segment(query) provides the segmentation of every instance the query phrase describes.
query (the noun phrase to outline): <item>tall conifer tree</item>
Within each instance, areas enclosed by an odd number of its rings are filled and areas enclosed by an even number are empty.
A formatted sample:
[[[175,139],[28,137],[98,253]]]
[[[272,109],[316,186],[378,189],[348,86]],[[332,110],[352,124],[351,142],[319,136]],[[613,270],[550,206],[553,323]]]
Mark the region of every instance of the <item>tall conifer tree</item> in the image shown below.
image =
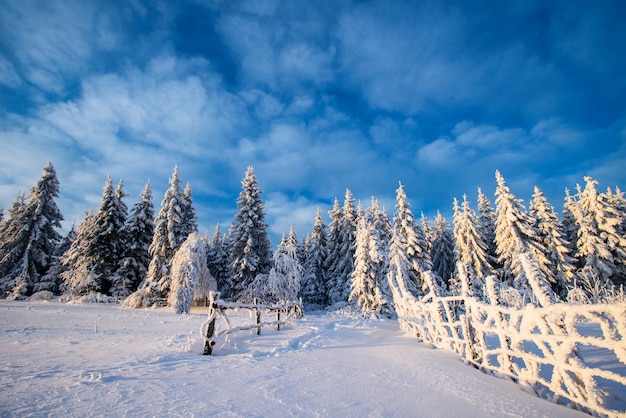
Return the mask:
[[[10,216],[2,225],[0,233],[0,294],[16,299],[21,299],[30,295],[46,273],[50,266],[54,252],[61,238],[57,230],[61,225],[63,217],[55,202],[59,192],[59,182],[53,165],[49,162],[42,170],[42,176],[31,189],[27,199],[18,198],[11,210]]]
[[[232,267],[231,297],[236,299],[244,296],[246,290],[258,274],[268,274],[272,265],[272,255],[271,244],[265,219],[264,206],[261,197],[262,191],[258,186],[253,167],[249,166],[242,182],[242,189],[237,201],[237,210],[229,233]]]

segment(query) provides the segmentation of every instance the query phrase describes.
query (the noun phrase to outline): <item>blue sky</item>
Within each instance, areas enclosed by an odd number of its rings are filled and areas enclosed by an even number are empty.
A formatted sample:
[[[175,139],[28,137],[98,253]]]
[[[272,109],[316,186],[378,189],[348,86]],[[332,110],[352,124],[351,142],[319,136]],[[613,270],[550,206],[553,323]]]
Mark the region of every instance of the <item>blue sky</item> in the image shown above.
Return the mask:
[[[64,229],[81,220],[86,209],[97,208],[106,176],[124,180],[129,208],[136,200],[147,179],[151,179],[157,211],[175,164],[179,166],[181,178],[192,186],[201,232],[212,231],[217,222],[228,228],[233,217],[241,180],[248,165],[253,165],[261,187],[273,241],[293,223],[300,238],[311,230],[317,206],[326,214],[336,196],[342,201],[346,187],[367,206],[373,194],[393,213],[395,190],[402,180],[415,213],[432,217],[438,210],[450,217],[453,198],[466,194],[475,203],[477,186],[492,198],[495,187],[494,170],[499,169],[515,194],[527,203],[536,184],[560,212],[566,187],[574,189],[586,174],[599,179],[601,188],[626,185],[626,4],[622,1],[318,1],[22,1],[0,0],[0,206],[7,209],[19,191],[27,191],[49,160],[55,165],[62,188],[58,203],[66,219]]]

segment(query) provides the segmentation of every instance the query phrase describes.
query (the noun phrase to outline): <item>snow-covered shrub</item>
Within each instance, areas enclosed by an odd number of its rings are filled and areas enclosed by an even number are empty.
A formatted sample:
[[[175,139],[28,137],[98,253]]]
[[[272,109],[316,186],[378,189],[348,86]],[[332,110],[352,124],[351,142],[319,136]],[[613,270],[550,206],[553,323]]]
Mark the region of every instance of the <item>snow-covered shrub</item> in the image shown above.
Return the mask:
[[[37,301],[46,300],[46,301],[50,300],[54,298],[54,294],[52,292],[43,290],[45,291],[40,291],[35,293],[26,300],[31,301]]]
[[[206,254],[204,242],[197,233],[192,233],[181,246],[174,256],[172,262],[172,274],[171,289],[168,300],[168,304],[172,306],[177,314],[188,314],[194,299],[194,292],[199,282],[207,280],[209,275],[206,265]],[[216,286],[213,279],[213,283],[205,286],[217,291]]]

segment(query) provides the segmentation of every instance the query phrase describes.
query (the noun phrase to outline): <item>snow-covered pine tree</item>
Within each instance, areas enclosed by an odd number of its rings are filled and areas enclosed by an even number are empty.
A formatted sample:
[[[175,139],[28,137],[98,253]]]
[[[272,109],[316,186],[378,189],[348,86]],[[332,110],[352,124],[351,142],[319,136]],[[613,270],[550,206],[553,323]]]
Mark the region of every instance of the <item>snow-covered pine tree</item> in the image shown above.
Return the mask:
[[[168,304],[174,308],[175,313],[180,314],[189,314],[192,305],[194,300],[194,295],[198,286],[202,287],[203,291],[210,290],[216,291],[216,285],[214,280],[211,280],[206,264],[207,259],[205,245],[203,239],[196,233],[194,232],[189,235],[185,241],[176,252],[172,260],[171,269],[171,290],[168,297]]]
[[[207,266],[210,272],[211,276],[216,279],[218,291],[225,295],[229,294],[230,279],[232,270],[231,267],[229,243],[229,239],[226,235],[222,235],[220,226],[218,223],[215,228],[213,236],[209,242],[207,249]]]
[[[394,294],[394,300],[398,297],[406,298],[408,294],[419,297],[425,295],[429,290],[421,276],[422,272],[432,270],[432,262],[426,250],[426,238],[420,225],[415,219],[411,211],[410,206],[402,185],[400,184],[396,197],[397,202],[393,225],[389,257],[390,263],[388,277],[389,285]]]
[[[354,269],[351,275],[351,292],[349,298],[350,302],[355,301],[363,312],[381,312],[384,302],[379,285],[378,274],[381,270],[384,262],[381,245],[378,235],[373,226],[371,221],[368,217],[361,215],[358,220],[354,261]]]
[[[356,213],[353,196],[350,190],[346,189],[345,199],[337,229],[333,229],[334,218],[331,223],[331,233],[330,240],[334,240],[332,250],[329,254],[327,272],[327,288],[330,303],[347,302],[350,294],[350,277],[354,268],[354,248],[356,233]]]
[[[185,188],[183,192],[183,199],[184,205],[182,213],[182,223],[184,226],[181,233],[186,237],[190,234],[198,231],[197,217],[195,209],[193,206],[193,195],[190,183],[187,183]]]
[[[341,257],[341,232],[343,212],[338,199],[334,198],[333,207],[329,212],[330,219],[329,230],[326,252],[326,257],[324,262],[326,297],[327,303],[331,305],[341,300],[341,295],[336,286],[336,278],[331,275],[331,268],[336,264]]]
[[[480,233],[483,237],[484,242],[487,246],[487,252],[489,264],[495,269],[500,267],[498,264],[497,247],[495,243],[495,230],[496,214],[493,208],[490,200],[483,192],[481,188],[478,188],[477,208],[478,210],[478,223],[477,227]]]
[[[130,214],[123,227],[121,233],[125,246],[124,255],[114,276],[111,291],[112,295],[122,298],[126,297],[136,290],[145,278],[150,260],[149,248],[153,238],[154,230],[154,206],[152,202],[152,194],[150,182],[148,181],[140,195],[140,201],[134,204]]]
[[[154,221],[154,232],[152,241],[149,248],[151,259],[142,292],[146,294],[146,299],[143,304],[149,306],[159,299],[167,298],[170,290],[171,276],[171,264],[173,256],[187,238],[189,233],[189,226],[185,221],[189,202],[181,190],[178,166],[175,166],[172,176],[169,181],[170,187],[165,191],[160,210]]]
[[[423,212],[422,211],[420,220],[422,228],[425,237],[427,246],[426,247],[428,254],[431,254],[432,244],[432,232],[427,218]]]
[[[326,259],[327,241],[327,237],[326,226],[321,215],[321,210],[318,208],[312,232],[310,236],[309,247],[305,257],[303,265],[303,274],[301,288],[301,296],[304,304],[311,304],[323,306],[327,304],[326,293],[326,281],[324,265]]]
[[[498,185],[496,191],[496,235],[495,240],[500,262],[503,266],[503,279],[508,281],[517,289],[524,293],[530,293],[529,285],[518,256],[529,251],[539,265],[544,274],[549,271],[549,261],[546,256],[546,249],[541,243],[538,232],[533,226],[533,221],[519,199],[512,194],[500,172],[496,170],[496,178]]]
[[[17,249],[12,245],[13,237],[18,236],[22,232],[23,226],[23,221],[26,211],[26,194],[20,191],[8,211],[8,218],[0,224],[0,297],[5,298],[8,292],[12,291],[15,283],[15,277],[12,275],[6,275],[6,271],[9,267],[14,265],[19,256],[19,246]]]
[[[479,221],[474,211],[472,210],[465,194],[463,202],[460,207],[457,200],[458,199],[454,198],[454,216],[453,220],[454,230],[455,250],[457,266],[462,265],[466,272],[468,282],[471,287],[471,293],[479,298],[483,297],[484,278],[488,275],[493,274],[493,269],[489,262],[489,257],[487,253],[488,247],[482,234],[479,228]]]
[[[41,281],[35,285],[33,292],[48,291],[54,294],[62,294],[66,289],[62,286],[63,282],[62,274],[68,270],[68,266],[64,265],[62,261],[63,255],[68,251],[72,244],[76,240],[77,234],[74,224],[66,236],[63,237],[55,249],[50,267],[46,275],[42,277]]]
[[[576,248],[578,237],[578,228],[575,213],[579,210],[576,199],[570,193],[569,189],[566,187],[562,215],[562,223],[565,240],[571,245],[572,249],[571,258],[572,256],[572,264],[577,271],[581,266],[576,254]]]
[[[25,200],[19,196],[11,210],[9,218],[3,224],[0,239],[0,296],[8,296],[14,299],[21,299],[31,295],[34,289],[46,274],[52,261],[52,257],[61,237],[57,230],[61,225],[63,217],[55,202],[59,192],[59,182],[53,165],[49,162],[42,170],[42,176],[30,190],[29,197]]]
[[[383,298],[388,306],[392,305],[393,299],[387,278],[387,274],[389,269],[389,249],[392,233],[392,228],[387,213],[384,208],[381,208],[379,202],[376,198],[372,197],[370,207],[367,211],[367,215],[371,219],[373,227],[379,238],[383,260],[382,264],[380,266],[380,270],[377,274],[377,278]]]
[[[123,183],[120,179],[117,189],[113,189],[112,180],[109,176],[104,186],[99,209],[90,221],[92,229],[86,238],[78,234],[77,239],[86,239],[80,246],[82,253],[77,257],[82,260],[77,263],[84,266],[87,270],[72,268],[69,290],[73,295],[85,295],[91,292],[95,292],[103,294],[110,294],[112,279],[124,254],[126,244],[123,238],[122,231],[127,215],[127,208],[122,199],[126,196],[123,190]]]
[[[585,189],[581,191],[579,186],[579,198],[577,208],[574,213],[578,228],[577,254],[582,263],[582,274],[590,279],[599,280],[604,283],[624,284],[626,277],[624,270],[624,266],[626,262],[626,237],[620,235],[619,230],[622,221],[620,212],[608,202],[607,195],[597,192],[596,186],[598,182],[590,177],[585,177],[586,184]]]
[[[273,303],[292,302],[297,300],[300,289],[302,278],[303,269],[299,261],[298,252],[297,241],[291,239],[287,240],[283,234],[283,239],[277,250],[273,256],[273,266],[270,271],[267,281],[265,292],[268,301]]]
[[[447,220],[438,211],[434,220],[434,224],[431,229],[431,238],[432,240],[430,256],[433,264],[433,272],[437,274],[449,288],[449,283],[453,277],[455,266],[455,259],[454,238],[453,233]]]
[[[231,292],[230,297],[238,299],[244,296],[248,287],[257,275],[269,273],[272,263],[272,250],[261,196],[262,192],[258,186],[253,167],[249,166],[242,182],[242,190],[237,200],[237,209],[229,233],[232,267],[232,275],[230,288]]]
[[[88,256],[93,239],[93,234],[95,230],[95,213],[91,210],[85,213],[85,217],[82,222],[78,225],[76,232],[76,237],[72,242],[69,248],[61,257],[62,264],[66,267],[61,274],[62,283],[61,288],[63,292],[71,295],[84,294],[97,291],[97,284],[91,272],[92,259]]]
[[[550,262],[549,266],[550,276],[543,273],[543,277],[550,282],[554,292],[564,298],[567,296],[567,289],[572,283],[575,269],[572,263],[572,259],[570,255],[573,251],[571,244],[566,240],[563,226],[556,213],[552,205],[549,204],[544,194],[539,188],[535,186],[533,197],[529,205],[530,213],[535,222],[535,227],[539,232],[540,238],[544,247],[547,251],[547,256]]]

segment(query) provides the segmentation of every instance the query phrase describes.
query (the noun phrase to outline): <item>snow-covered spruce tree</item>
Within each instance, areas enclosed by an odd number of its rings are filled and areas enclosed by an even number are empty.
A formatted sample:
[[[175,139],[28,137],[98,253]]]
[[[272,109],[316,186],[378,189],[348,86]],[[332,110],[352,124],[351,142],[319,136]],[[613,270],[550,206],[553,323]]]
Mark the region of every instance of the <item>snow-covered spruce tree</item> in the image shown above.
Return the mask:
[[[494,273],[493,269],[489,262],[489,257],[487,253],[488,247],[482,234],[479,228],[479,221],[475,213],[471,208],[466,196],[464,195],[463,203],[459,206],[457,199],[454,199],[454,216],[453,220],[455,247],[456,263],[466,269],[466,274],[472,294],[479,298],[483,298],[484,277]]]
[[[350,294],[350,279],[354,266],[354,248],[356,233],[356,214],[353,197],[350,190],[346,189],[344,204],[340,212],[336,212],[335,207],[331,212],[331,233],[330,240],[332,245],[329,249],[327,261],[327,287],[329,303],[334,304],[340,302],[347,302]],[[332,218],[337,215],[341,216],[338,219]]]
[[[377,278],[383,298],[388,306],[392,305],[393,299],[387,278],[387,274],[389,269],[389,249],[392,233],[392,228],[386,210],[380,207],[380,203],[376,198],[372,197],[371,202],[371,206],[367,209],[366,214],[372,222],[372,225],[379,239],[381,252],[383,256],[383,262],[379,265],[380,269],[377,273]]]
[[[455,263],[455,246],[453,233],[447,220],[438,211],[434,220],[434,224],[431,229],[431,239],[432,239],[430,256],[433,264],[433,272],[437,274],[449,288],[449,284],[454,275]]]
[[[571,244],[566,240],[563,226],[556,213],[552,205],[549,204],[545,196],[538,187],[535,187],[533,196],[529,205],[530,213],[535,222],[535,228],[539,231],[539,235],[543,245],[546,248],[549,261],[550,276],[544,277],[550,282],[554,292],[566,299],[568,286],[571,286],[575,269],[572,263],[572,259],[570,255],[573,251]]]
[[[576,252],[576,246],[578,238],[578,228],[575,213],[579,210],[577,201],[570,193],[569,189],[566,187],[562,215],[562,225],[565,239],[572,247],[572,263],[576,271],[580,268],[580,260],[577,259]]]
[[[382,268],[384,262],[384,258],[379,237],[372,224],[371,220],[365,216],[360,216],[358,220],[354,261],[354,269],[351,275],[351,292],[349,298],[350,302],[355,301],[363,312],[381,312],[385,301],[384,300],[379,286],[378,275]]]
[[[171,263],[174,255],[188,236],[190,229],[187,220],[189,201],[183,194],[181,190],[181,182],[177,165],[169,181],[170,187],[165,191],[160,210],[154,221],[154,235],[148,251],[151,257],[146,278],[141,290],[142,305],[150,306],[158,299],[165,299],[169,295],[171,279]]]
[[[207,266],[212,277],[214,277],[217,283],[218,291],[225,295],[229,293],[230,278],[232,270],[231,267],[229,243],[228,237],[226,235],[222,235],[220,226],[218,223],[215,228],[213,236],[209,242],[207,249]]]
[[[22,299],[31,295],[34,289],[47,272],[50,266],[54,252],[61,238],[57,230],[61,225],[63,217],[55,202],[59,192],[59,182],[53,165],[49,162],[42,170],[42,176],[35,185],[31,188],[27,200],[18,199],[12,208],[9,218],[3,224],[0,239],[0,295],[9,297],[13,299]]]
[[[520,291],[529,294],[531,290],[519,259],[520,254],[529,252],[539,264],[542,273],[549,275],[549,261],[546,256],[546,249],[541,243],[538,231],[534,228],[533,221],[519,199],[512,194],[500,172],[496,170],[496,178],[498,185],[496,191],[496,235],[495,240],[500,262],[503,266],[503,279],[507,281]]]
[[[77,240],[85,240],[75,249],[81,249],[74,260],[76,264],[72,266],[69,288],[69,292],[76,297],[94,292],[104,294],[110,294],[112,279],[124,254],[126,244],[123,238],[122,231],[127,215],[127,208],[122,199],[126,196],[123,190],[123,183],[121,179],[116,190],[113,189],[112,180],[109,176],[104,187],[98,212],[90,220],[92,230],[85,235],[78,234]]]
[[[394,301],[397,305],[397,297],[403,298],[411,296],[415,297],[424,296],[429,290],[421,276],[423,271],[432,270],[432,262],[426,250],[426,238],[420,225],[415,219],[411,211],[410,206],[402,185],[397,190],[396,201],[396,211],[393,222],[392,236],[389,255],[390,263],[388,277],[389,285],[394,294]]]
[[[193,206],[193,195],[190,183],[187,183],[185,188],[183,192],[183,198],[184,206],[182,209],[182,223],[184,226],[182,229],[182,235],[186,237],[190,234],[198,231],[197,217],[195,209]]]
[[[33,292],[48,291],[54,294],[61,294],[66,290],[63,286],[63,281],[62,274],[68,270],[68,266],[64,265],[62,260],[64,255],[70,248],[73,242],[77,239],[77,234],[74,224],[66,236],[63,237],[55,249],[50,267],[46,275],[42,277],[41,281],[35,285]]]
[[[236,300],[244,297],[249,286],[257,275],[269,273],[272,263],[272,255],[271,244],[268,232],[268,227],[265,218],[263,202],[261,198],[262,191],[258,186],[253,167],[249,166],[242,182],[242,190],[237,200],[237,209],[229,233],[232,267],[232,272],[230,288],[231,292],[230,297]]]
[[[495,269],[500,267],[498,264],[497,247],[495,243],[495,230],[496,214],[488,197],[483,193],[481,188],[478,188],[477,208],[478,210],[478,223],[477,227],[487,247],[488,263]]]
[[[431,254],[432,244],[432,233],[429,223],[428,225],[428,220],[424,213],[422,212],[421,214],[420,221],[424,234],[426,241],[426,249],[429,254]]]
[[[312,232],[310,236],[309,247],[304,258],[303,269],[303,274],[300,294],[303,300],[303,303],[323,306],[327,304],[326,293],[326,279],[324,265],[326,259],[327,237],[326,226],[321,215],[321,210],[318,208]]]
[[[82,222],[78,225],[76,232],[76,237],[72,242],[69,248],[61,257],[61,261],[65,268],[61,275],[62,282],[61,287],[62,292],[71,295],[94,292],[98,289],[91,272],[92,259],[87,256],[93,239],[93,235],[95,228],[95,213],[91,210],[85,213],[85,217]]]
[[[194,232],[189,235],[186,240],[179,248],[176,252],[172,260],[171,269],[171,290],[168,297],[168,304],[174,308],[175,313],[180,314],[189,314],[192,305],[194,300],[194,295],[198,287],[202,288],[203,292],[216,290],[216,283],[210,276],[209,272],[206,265],[206,251],[204,242],[200,236]]]
[[[608,202],[607,195],[597,192],[596,186],[599,182],[589,177],[585,177],[586,184],[585,189],[581,191],[579,186],[579,196],[577,208],[574,213],[578,229],[577,254],[582,264],[581,274],[604,283],[624,284],[626,279],[626,237],[620,235],[619,230],[622,221],[620,212]]]
[[[121,231],[122,238],[125,244],[125,251],[113,279],[113,284],[111,288],[111,294],[120,298],[124,298],[136,291],[141,283],[145,279],[150,259],[149,248],[153,238],[154,230],[154,206],[152,202],[152,193],[149,180],[140,195],[140,201],[134,204],[130,214]]]
[[[326,299],[329,305],[339,301],[340,297],[339,293],[335,287],[336,282],[335,278],[330,276],[331,270],[331,266],[337,263],[337,259],[341,257],[340,251],[341,243],[341,229],[343,213],[338,199],[334,198],[333,207],[328,213],[330,218],[329,231],[326,252],[326,257],[324,266],[326,282],[325,281],[326,295]]]
[[[283,235],[283,240],[276,251],[273,256],[273,266],[270,271],[268,278],[265,292],[267,301],[274,303],[292,302],[297,300],[301,284],[303,269],[300,263],[298,255],[298,249],[293,240],[286,240]]]

